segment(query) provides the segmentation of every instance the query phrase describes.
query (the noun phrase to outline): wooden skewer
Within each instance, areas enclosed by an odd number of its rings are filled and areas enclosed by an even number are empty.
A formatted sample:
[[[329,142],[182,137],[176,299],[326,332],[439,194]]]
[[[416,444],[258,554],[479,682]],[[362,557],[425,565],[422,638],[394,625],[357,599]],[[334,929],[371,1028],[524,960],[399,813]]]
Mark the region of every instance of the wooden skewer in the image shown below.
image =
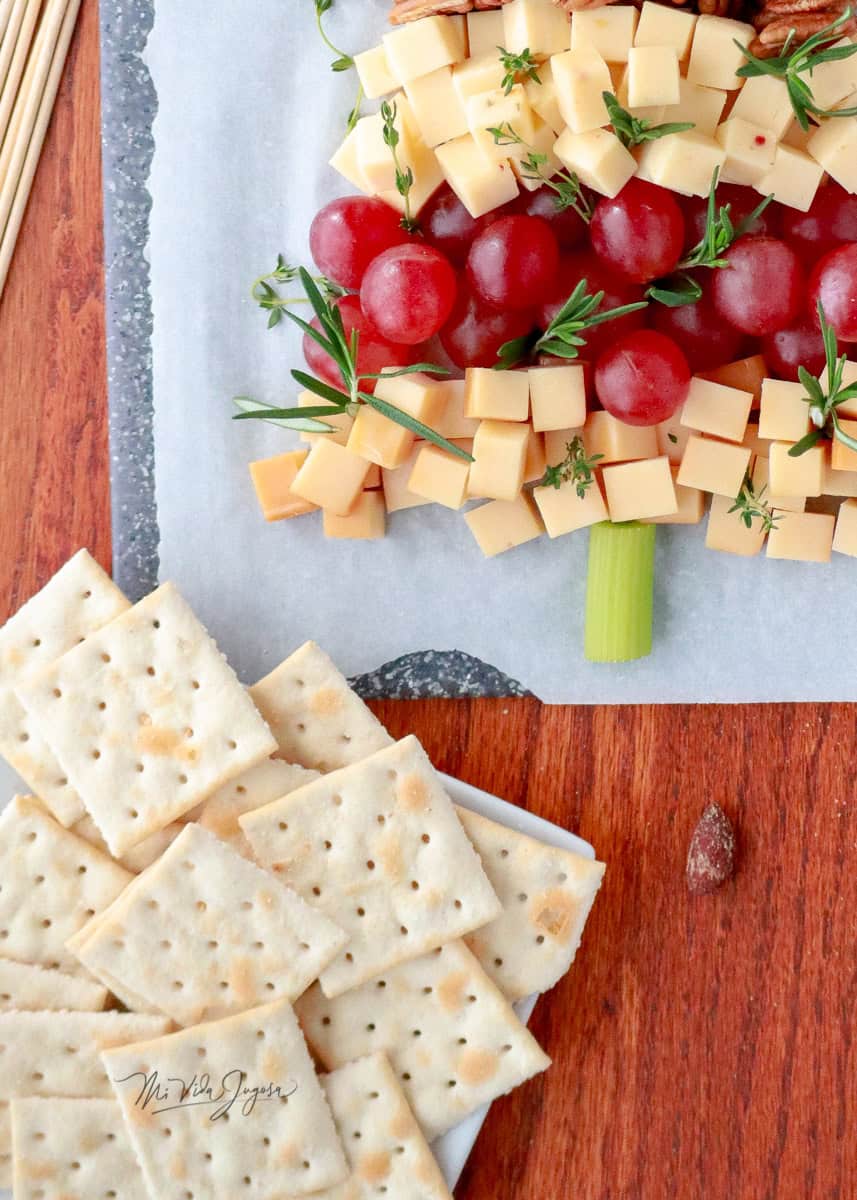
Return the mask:
[[[0,0],[0,45],[2,45],[2,40],[5,34],[9,21],[12,9],[12,0]]]
[[[0,142],[5,140],[12,111],[33,41],[34,33],[41,7],[41,0],[17,0],[23,8],[22,20],[19,25],[16,39],[0,94]],[[14,20],[14,15],[6,34],[11,31]]]
[[[67,0],[47,0],[41,20],[7,126],[5,139],[0,150],[0,237],[3,230],[22,168],[28,144],[60,31]]]
[[[5,28],[0,46],[0,95],[4,88],[9,69],[16,47],[28,0],[11,0]]]
[[[64,11],[48,72],[40,96],[29,138],[21,172],[0,240],[0,295],[5,284],[20,229],[53,110],[80,6],[81,0],[55,0],[57,6]],[[23,125],[19,130],[19,138],[25,131]]]

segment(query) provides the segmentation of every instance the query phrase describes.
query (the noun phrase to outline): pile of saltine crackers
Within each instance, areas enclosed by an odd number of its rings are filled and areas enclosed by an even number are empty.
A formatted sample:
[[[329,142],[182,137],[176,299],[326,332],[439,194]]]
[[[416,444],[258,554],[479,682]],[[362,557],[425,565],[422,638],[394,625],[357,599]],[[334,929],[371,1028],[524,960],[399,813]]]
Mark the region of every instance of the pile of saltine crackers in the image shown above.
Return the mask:
[[[450,1194],[428,1144],[479,1107],[547,1068],[549,1060],[516,1015],[511,1002],[554,985],[572,963],[604,867],[455,807],[415,737],[394,742],[321,649],[309,642],[253,687],[245,690],[178,591],[166,584],[133,607],[85,550],[80,552],[0,630],[0,750],[34,794],[15,797],[0,815],[0,1187],[14,1182],[16,1200],[279,1200],[312,1194],[338,1200],[433,1200]]]

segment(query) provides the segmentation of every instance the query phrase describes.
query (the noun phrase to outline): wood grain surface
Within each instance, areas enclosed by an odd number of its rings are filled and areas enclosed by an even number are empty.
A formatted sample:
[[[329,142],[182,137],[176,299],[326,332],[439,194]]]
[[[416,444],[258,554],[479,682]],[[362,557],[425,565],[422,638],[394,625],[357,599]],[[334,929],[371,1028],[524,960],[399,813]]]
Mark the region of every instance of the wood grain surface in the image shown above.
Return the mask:
[[[573,972],[537,1009],[532,1029],[555,1059],[552,1071],[494,1107],[458,1192],[461,1200],[849,1200],[857,1196],[857,1067],[852,1046],[857,988],[857,811],[855,807],[855,707],[845,706],[610,708],[544,708],[534,701],[383,702],[374,706],[394,734],[418,732],[438,766],[583,834],[609,865]],[[109,498],[103,319],[97,27],[95,0],[84,0],[81,25],[0,317],[0,618],[14,610],[81,544],[109,563]],[[715,896],[690,899],[682,877],[689,836],[706,800],[719,801],[737,822],[741,864],[735,881]]]

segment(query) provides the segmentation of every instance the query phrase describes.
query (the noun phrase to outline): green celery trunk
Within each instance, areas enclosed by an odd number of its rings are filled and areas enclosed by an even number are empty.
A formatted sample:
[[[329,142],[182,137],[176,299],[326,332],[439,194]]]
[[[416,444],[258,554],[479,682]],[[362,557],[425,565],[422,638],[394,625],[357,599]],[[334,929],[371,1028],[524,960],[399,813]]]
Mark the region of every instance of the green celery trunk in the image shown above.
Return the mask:
[[[585,631],[585,657],[592,662],[621,662],[648,656],[652,647],[654,562],[656,526],[632,522],[615,524],[607,522],[591,527],[587,586]]]

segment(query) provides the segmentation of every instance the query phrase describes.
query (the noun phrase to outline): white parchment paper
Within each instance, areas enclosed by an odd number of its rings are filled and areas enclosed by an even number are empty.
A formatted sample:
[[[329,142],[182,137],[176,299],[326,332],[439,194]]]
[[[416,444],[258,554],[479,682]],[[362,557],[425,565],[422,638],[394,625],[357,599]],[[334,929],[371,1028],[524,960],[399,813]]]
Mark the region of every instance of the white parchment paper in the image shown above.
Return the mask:
[[[648,660],[616,667],[589,665],[581,653],[588,534],[538,542],[485,562],[459,515],[433,506],[393,515],[386,541],[374,543],[325,542],[318,515],[267,526],[260,516],[246,466],[249,460],[291,448],[292,436],[267,425],[231,424],[231,396],[246,393],[277,402],[297,395],[287,369],[301,364],[298,339],[289,328],[266,331],[264,317],[248,298],[248,283],[283,251],[292,261],[307,261],[307,227],[320,204],[349,189],[325,164],[340,140],[354,91],[354,76],[331,74],[328,54],[316,34],[311,0],[160,0],[147,57],[158,94],[150,251],[154,316],[155,449],[162,579],[175,579],[248,682],[264,672],[299,643],[314,636],[349,674],[367,671],[409,651],[461,649],[495,665],[553,703],[857,699],[857,673],[848,631],[855,602],[857,563],[841,556],[829,567],[732,558],[704,550],[704,528],[659,529],[655,651]],[[328,25],[335,42],[354,52],[375,44],[384,29],[389,0],[337,0]]]

